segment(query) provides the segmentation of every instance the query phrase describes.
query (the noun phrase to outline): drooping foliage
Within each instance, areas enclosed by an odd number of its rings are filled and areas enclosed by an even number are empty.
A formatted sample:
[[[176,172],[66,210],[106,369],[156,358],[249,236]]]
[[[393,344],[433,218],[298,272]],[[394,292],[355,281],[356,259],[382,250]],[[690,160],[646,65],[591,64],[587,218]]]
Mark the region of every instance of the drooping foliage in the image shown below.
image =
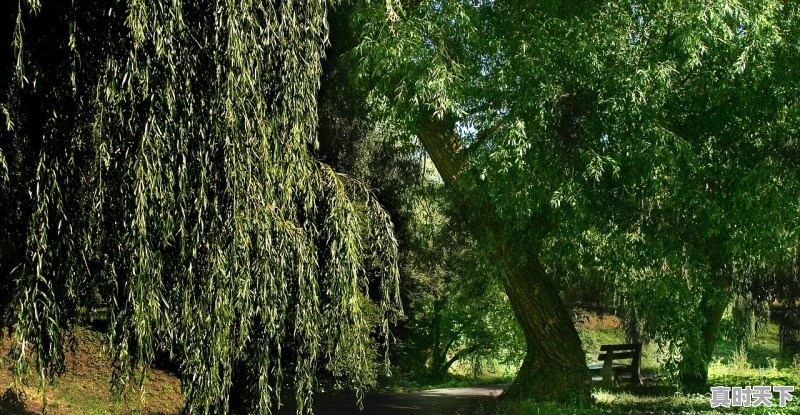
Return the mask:
[[[3,155],[3,231],[11,235],[2,248],[3,286],[14,288],[3,303],[18,346],[20,368],[33,361],[44,378],[63,369],[64,335],[83,309],[98,306],[110,317],[109,345],[115,365],[114,387],[123,388],[161,352],[168,352],[180,365],[188,413],[226,413],[232,384],[246,380],[236,404],[243,413],[267,413],[279,401],[285,373],[292,374],[300,412],[308,412],[316,371],[323,367],[361,391],[374,381],[378,348],[372,334],[377,327],[382,342],[388,342],[388,322],[399,312],[397,250],[390,219],[365,186],[336,172],[312,157],[317,143],[317,93],[327,32],[326,13],[329,2],[191,1],[54,2],[20,1],[6,7],[18,19],[4,52],[16,58],[3,68],[2,105],[6,123],[0,150]]]
[[[639,62],[620,59],[609,73],[625,72],[615,66],[633,66],[627,72],[632,79],[648,76],[648,66],[659,65],[661,74],[639,80],[646,88],[638,99],[635,124],[621,124],[642,143],[614,143],[625,131],[604,135],[605,151],[618,161],[619,172],[609,187],[589,194],[596,206],[612,206],[616,208],[605,226],[591,225],[578,242],[563,240],[572,250],[583,252],[584,268],[613,279],[615,289],[608,291],[626,313],[641,319],[648,336],[674,353],[683,381],[703,383],[722,318],[735,318],[745,299],[752,298],[751,286],[776,265],[792,258],[798,229],[797,168],[797,107],[793,97],[799,85],[785,76],[796,69],[796,5],[777,2],[745,2],[705,9],[649,6],[643,3],[636,9],[638,30],[648,40],[641,47]],[[751,325],[737,324],[743,329]]]
[[[396,140],[397,128],[377,118],[369,111],[368,92],[356,78],[357,57],[351,53],[358,40],[351,28],[349,19],[356,4],[348,3],[335,8],[329,16],[330,42],[323,65],[322,87],[319,96],[320,130],[320,154],[338,170],[344,171],[367,182],[392,216],[400,249],[401,294],[406,316],[395,325],[396,346],[392,349],[393,379],[440,382],[455,363],[477,370],[485,368],[484,364],[507,358],[518,358],[520,347],[518,330],[514,330],[513,316],[498,286],[486,275],[495,272],[479,259],[474,241],[444,214],[446,196],[425,153],[415,140]]]

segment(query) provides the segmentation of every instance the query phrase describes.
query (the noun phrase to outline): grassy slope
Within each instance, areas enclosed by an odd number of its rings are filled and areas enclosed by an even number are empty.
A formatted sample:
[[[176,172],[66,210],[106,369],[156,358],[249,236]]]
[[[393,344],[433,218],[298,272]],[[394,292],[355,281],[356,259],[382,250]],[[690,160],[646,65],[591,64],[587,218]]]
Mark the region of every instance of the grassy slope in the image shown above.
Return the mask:
[[[125,414],[177,414],[181,408],[182,400],[178,378],[159,370],[152,370],[148,372],[143,395],[138,387],[127,394],[123,402],[114,403],[109,387],[112,369],[111,364],[103,355],[102,346],[104,342],[102,336],[92,331],[77,328],[74,338],[75,342],[71,352],[67,356],[66,373],[46,388],[47,414],[60,415],[97,415],[114,413]],[[0,414],[8,415],[35,414],[42,413],[42,396],[38,389],[39,381],[37,376],[28,376],[16,389],[10,371],[13,364],[7,357],[11,342],[6,337],[0,340],[0,354],[3,358],[0,373]]]

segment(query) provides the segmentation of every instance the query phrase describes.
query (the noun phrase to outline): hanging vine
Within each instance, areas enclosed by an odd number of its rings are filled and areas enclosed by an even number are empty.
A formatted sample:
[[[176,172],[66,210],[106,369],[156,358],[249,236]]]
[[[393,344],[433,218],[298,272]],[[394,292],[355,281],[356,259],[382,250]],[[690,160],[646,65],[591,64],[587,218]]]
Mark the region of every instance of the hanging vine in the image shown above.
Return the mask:
[[[19,206],[27,225],[22,267],[15,267],[11,325],[16,339],[20,374],[32,361],[44,379],[63,370],[64,338],[89,292],[99,292],[110,315],[109,345],[115,365],[112,386],[122,392],[154,359],[157,351],[168,351],[180,364],[188,413],[228,413],[236,367],[245,367],[251,381],[244,404],[247,413],[268,413],[279,404],[285,372],[293,375],[299,413],[309,412],[315,376],[321,366],[349,381],[360,392],[375,380],[377,346],[372,335],[377,328],[385,348],[389,343],[388,322],[399,313],[397,250],[390,219],[366,187],[315,160],[317,114],[316,99],[327,33],[325,0],[270,2],[253,0],[163,1],[126,0],[107,5],[42,5],[32,0],[19,0],[13,46],[17,59],[11,97],[2,107],[9,125],[19,119],[21,128],[6,130],[36,164],[0,161],[15,176],[10,186],[25,186]],[[44,108],[35,118],[26,112],[31,99]],[[68,47],[47,49],[46,37],[51,44],[63,40]],[[53,29],[43,28],[46,19],[54,23]],[[290,359],[290,372],[281,365]]]

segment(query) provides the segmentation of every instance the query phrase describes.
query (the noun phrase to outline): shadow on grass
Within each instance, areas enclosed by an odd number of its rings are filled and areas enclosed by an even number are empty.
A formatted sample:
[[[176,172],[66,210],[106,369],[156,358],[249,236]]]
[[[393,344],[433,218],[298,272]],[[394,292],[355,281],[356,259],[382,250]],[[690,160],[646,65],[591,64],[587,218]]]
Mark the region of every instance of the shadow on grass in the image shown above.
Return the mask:
[[[593,386],[593,399],[591,403],[570,403],[538,402],[534,400],[512,401],[499,400],[483,402],[475,411],[460,413],[474,415],[573,415],[577,414],[586,415],[622,415],[689,414],[706,413],[710,410],[707,398],[702,394],[688,394],[680,391],[675,385],[663,384],[654,384],[637,387],[625,385],[617,385],[605,388],[598,386]]]
[[[20,393],[12,388],[8,388],[0,398],[0,413],[10,415],[35,415],[35,413],[27,410],[23,397]]]
[[[698,413],[710,410],[708,400],[701,394],[685,394],[677,392],[676,387],[662,386],[653,386],[627,390],[622,388],[605,391],[601,390],[595,392],[594,396],[595,400],[591,407],[598,409],[602,413],[625,414],[673,414]]]
[[[21,392],[10,386],[0,397],[0,414],[5,415],[40,415],[39,412],[32,411],[27,408],[25,402],[25,395]],[[132,415],[176,415],[178,414],[168,412],[134,411],[129,414]]]

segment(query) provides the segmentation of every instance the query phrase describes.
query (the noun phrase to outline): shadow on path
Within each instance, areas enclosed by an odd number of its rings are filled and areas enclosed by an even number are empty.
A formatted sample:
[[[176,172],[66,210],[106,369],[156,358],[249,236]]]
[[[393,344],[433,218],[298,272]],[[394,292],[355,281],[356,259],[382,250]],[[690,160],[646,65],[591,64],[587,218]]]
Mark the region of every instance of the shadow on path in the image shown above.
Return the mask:
[[[364,408],[362,412],[357,407],[354,394],[338,395],[316,395],[314,399],[314,415],[321,415],[414,415],[467,414],[472,413],[474,409],[493,404],[495,398],[502,393],[504,385],[489,385],[473,387],[437,389],[399,394],[386,394],[368,393],[364,399]],[[295,408],[293,403],[280,411],[279,415],[293,415]]]

